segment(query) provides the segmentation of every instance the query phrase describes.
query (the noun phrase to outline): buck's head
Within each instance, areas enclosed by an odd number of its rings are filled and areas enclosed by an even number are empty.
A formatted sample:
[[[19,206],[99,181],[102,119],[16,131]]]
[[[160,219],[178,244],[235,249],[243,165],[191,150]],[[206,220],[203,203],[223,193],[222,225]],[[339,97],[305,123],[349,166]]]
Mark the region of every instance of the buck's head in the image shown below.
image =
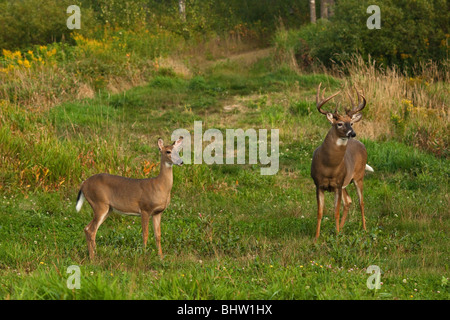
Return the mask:
[[[358,106],[355,106],[352,99],[349,94],[350,101],[352,105],[351,108],[345,108],[345,113],[346,114],[342,115],[337,112],[337,108],[332,112],[322,110],[322,106],[331,99],[340,93],[340,91],[325,99],[322,92],[322,98],[319,98],[321,83],[320,83],[317,90],[316,99],[316,104],[318,111],[326,116],[328,120],[332,125],[334,130],[338,137],[343,139],[354,138],[356,134],[353,129],[353,124],[361,120],[362,116],[360,112],[366,105],[366,101],[364,96],[360,94],[357,89],[358,97]]]
[[[161,163],[165,163],[167,166],[171,166],[174,164],[179,166],[183,165],[183,162],[179,154],[179,150],[181,149],[183,138],[181,137],[171,145],[166,146],[165,147],[162,139],[158,139],[158,146],[161,153]]]

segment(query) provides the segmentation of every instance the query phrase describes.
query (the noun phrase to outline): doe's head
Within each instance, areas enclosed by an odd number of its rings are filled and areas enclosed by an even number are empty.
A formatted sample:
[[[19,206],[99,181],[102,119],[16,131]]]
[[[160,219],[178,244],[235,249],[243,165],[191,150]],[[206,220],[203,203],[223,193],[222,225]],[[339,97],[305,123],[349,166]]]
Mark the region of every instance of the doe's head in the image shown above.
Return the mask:
[[[171,145],[164,146],[164,142],[160,137],[158,140],[158,146],[161,153],[161,162],[163,162],[167,164],[167,165],[171,165],[176,164],[174,165],[183,166],[183,162],[179,154],[179,152],[182,146],[183,138],[181,137]]]

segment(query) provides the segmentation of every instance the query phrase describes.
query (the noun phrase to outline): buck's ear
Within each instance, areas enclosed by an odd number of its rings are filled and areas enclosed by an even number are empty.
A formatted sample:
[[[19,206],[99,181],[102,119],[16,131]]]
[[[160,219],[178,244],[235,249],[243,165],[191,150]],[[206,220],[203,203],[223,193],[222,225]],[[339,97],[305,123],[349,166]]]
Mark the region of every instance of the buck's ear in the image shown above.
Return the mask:
[[[173,143],[174,148],[178,149],[181,148],[183,140],[183,137],[180,137],[178,140]]]
[[[353,123],[356,122],[360,121],[362,119],[362,115],[361,113],[357,113],[353,115],[351,119],[351,120]]]
[[[164,149],[164,144],[162,139],[160,137],[158,140],[158,146],[160,151],[162,151],[163,147]]]
[[[334,123],[334,115],[331,113],[327,113],[326,116],[329,122],[332,124]]]

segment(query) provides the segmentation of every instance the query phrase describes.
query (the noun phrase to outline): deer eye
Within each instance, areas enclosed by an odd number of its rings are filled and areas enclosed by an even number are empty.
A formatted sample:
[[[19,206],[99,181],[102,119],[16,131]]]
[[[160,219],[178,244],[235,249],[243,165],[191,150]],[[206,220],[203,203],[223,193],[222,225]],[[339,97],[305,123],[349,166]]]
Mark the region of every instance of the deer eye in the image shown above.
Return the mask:
[[[171,151],[166,151],[167,154],[171,154]]]
[[[342,123],[338,123],[337,125],[340,129],[343,125]]]

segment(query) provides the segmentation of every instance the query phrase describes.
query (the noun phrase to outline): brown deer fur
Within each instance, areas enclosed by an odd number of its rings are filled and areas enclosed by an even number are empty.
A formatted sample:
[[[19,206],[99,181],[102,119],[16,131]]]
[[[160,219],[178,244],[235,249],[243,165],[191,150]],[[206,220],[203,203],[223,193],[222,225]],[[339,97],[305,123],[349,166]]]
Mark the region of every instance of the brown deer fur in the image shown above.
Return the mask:
[[[157,177],[146,179],[135,179],[112,175],[104,173],[93,175],[82,183],[78,196],[76,208],[79,211],[85,199],[90,204],[93,210],[93,219],[84,229],[88,246],[89,254],[90,258],[94,258],[96,245],[95,238],[98,229],[112,211],[127,215],[132,215],[141,216],[142,231],[144,247],[147,245],[149,219],[152,218],[155,238],[159,255],[162,257],[160,224],[161,220],[161,214],[167,207],[170,201],[170,194],[173,183],[173,179],[172,164],[182,165],[183,163],[177,152],[181,147],[182,140],[181,138],[171,146],[164,146],[161,139],[157,140],[161,155],[160,173]]]
[[[366,103],[365,98],[361,95],[362,101],[359,106],[351,110],[346,109],[346,115],[339,115],[336,110],[332,113],[321,110],[322,105],[338,94],[337,93],[326,99],[319,100],[320,86],[319,84],[316,100],[318,111],[327,116],[327,118],[332,125],[322,144],[314,151],[311,169],[311,176],[315,182],[318,213],[315,241],[320,236],[320,227],[324,209],[324,192],[326,191],[335,193],[334,209],[336,228],[337,232],[342,229],[351,203],[351,199],[346,191],[346,187],[352,182],[355,184],[359,199],[362,217],[362,224],[365,231],[366,229],[364,214],[363,187],[363,182],[365,170],[374,171],[371,167],[367,165],[367,152],[364,145],[360,142],[353,139],[356,135],[352,127],[354,123],[360,120],[362,116],[359,112],[364,108]],[[341,199],[343,201],[344,207],[342,219],[339,224]]]

